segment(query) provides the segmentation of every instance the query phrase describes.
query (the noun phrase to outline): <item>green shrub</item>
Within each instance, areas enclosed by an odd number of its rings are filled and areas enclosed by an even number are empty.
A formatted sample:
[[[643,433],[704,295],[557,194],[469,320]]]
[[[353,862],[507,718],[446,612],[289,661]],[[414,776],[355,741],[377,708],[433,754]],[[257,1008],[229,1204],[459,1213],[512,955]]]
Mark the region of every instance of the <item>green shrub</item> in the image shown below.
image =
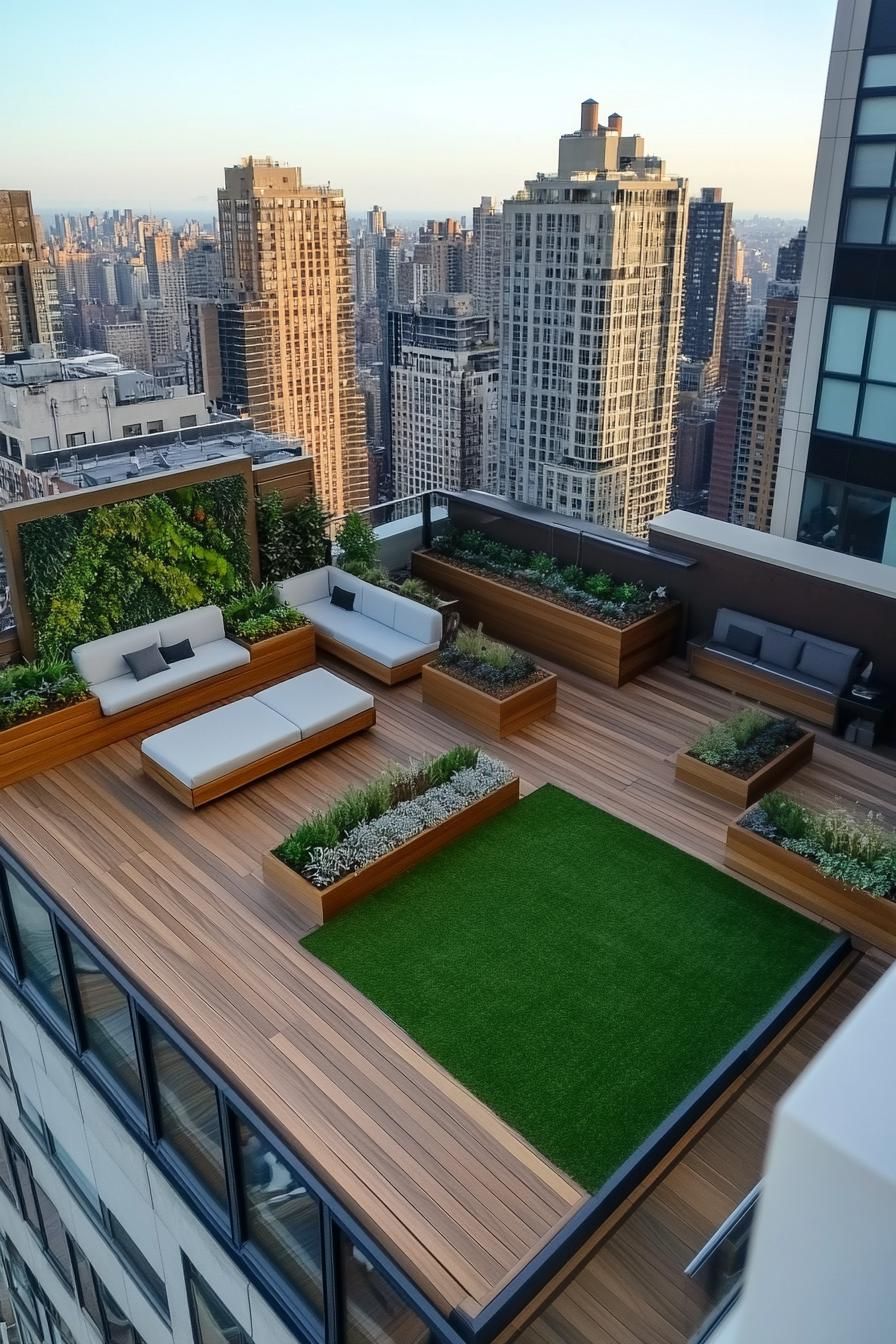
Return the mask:
[[[360,564],[371,570],[376,566],[378,554],[378,544],[374,530],[369,521],[358,512],[352,512],[345,517],[336,534],[336,542],[341,553],[339,564],[344,568]]]
[[[0,670],[0,730],[36,716],[82,700],[88,695],[87,684],[76,672],[72,664],[66,660],[40,659],[29,663],[11,664]]]
[[[773,725],[792,721],[780,721],[757,709],[746,708],[733,718],[713,726],[700,736],[690,748],[691,755],[707,764],[719,767],[735,764],[740,753],[760,734]]]
[[[409,577],[402,582],[398,589],[399,594],[423,605],[435,609],[439,608],[439,598],[432,588],[422,580],[414,577]]]
[[[273,585],[269,583],[256,586],[252,585],[223,609],[224,628],[230,636],[251,642],[304,626],[308,622],[304,614],[281,602]]]
[[[807,836],[810,825],[810,814],[808,809],[794,798],[780,791],[772,791],[763,798],[760,805],[765,819],[783,839],[799,840]]]
[[[816,811],[808,808],[783,793],[775,792],[768,795],[745,816],[744,823],[747,827],[815,863],[824,875],[875,897],[896,900],[896,834],[884,826],[881,817],[872,813],[858,815],[839,807]]]
[[[282,495],[277,490],[256,498],[256,516],[262,577],[266,581],[275,582],[322,567],[326,563],[329,517],[315,494],[288,511],[284,507]]]

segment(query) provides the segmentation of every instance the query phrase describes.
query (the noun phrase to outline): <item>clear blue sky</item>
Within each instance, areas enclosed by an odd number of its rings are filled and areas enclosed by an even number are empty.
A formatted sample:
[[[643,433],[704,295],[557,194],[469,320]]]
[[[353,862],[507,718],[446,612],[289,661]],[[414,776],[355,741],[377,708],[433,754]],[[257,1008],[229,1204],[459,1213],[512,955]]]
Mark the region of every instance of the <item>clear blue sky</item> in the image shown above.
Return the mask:
[[[391,210],[468,212],[481,194],[509,195],[537,172],[555,168],[557,135],[577,126],[579,102],[590,95],[601,103],[601,119],[614,110],[692,186],[721,185],[737,211],[804,215],[808,209],[835,0],[495,0],[330,0],[160,0],[128,7],[78,5],[69,0],[45,0],[34,13],[27,5],[5,5],[2,30],[7,59],[0,88],[0,124],[5,125],[0,186],[31,188],[37,207],[125,205],[212,212],[223,166],[253,152],[302,166],[305,180],[342,186],[355,213],[377,200]]]

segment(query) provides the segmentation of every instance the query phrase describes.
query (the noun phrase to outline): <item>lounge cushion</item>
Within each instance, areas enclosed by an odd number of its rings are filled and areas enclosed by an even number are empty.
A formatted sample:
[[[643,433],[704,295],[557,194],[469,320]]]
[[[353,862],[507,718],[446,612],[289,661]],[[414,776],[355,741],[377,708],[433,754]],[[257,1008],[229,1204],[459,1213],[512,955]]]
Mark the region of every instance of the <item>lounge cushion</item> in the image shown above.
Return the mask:
[[[136,649],[123,655],[126,664],[137,681],[141,681],[149,677],[163,673],[167,673],[169,669],[168,663],[163,656],[157,643],[152,643],[145,647]]]
[[[751,657],[758,657],[763,637],[758,633],[744,628],[731,623],[728,628],[726,643],[733,650]]]
[[[796,668],[799,673],[809,675],[841,687],[849,680],[856,662],[856,655],[849,652],[835,650],[807,639]]]
[[[396,601],[396,595],[376,586],[371,584],[366,586],[360,595],[360,603],[356,599],[355,610],[389,628],[394,628]]]
[[[354,611],[355,605],[356,593],[335,584],[332,589],[330,598],[331,604],[345,611],[350,612]]]
[[[275,585],[277,594],[282,602],[299,609],[310,603],[328,598],[330,592],[327,566],[315,570],[294,576]]]
[[[339,586],[345,590],[354,592],[360,597],[367,585],[365,581],[335,566],[329,566],[327,570],[329,590],[331,594],[334,587]]]
[[[759,661],[754,664],[755,669],[764,673],[771,679],[782,684],[802,686],[822,692],[827,696],[833,698],[839,693],[840,686],[822,679],[797,670],[786,670],[774,665]]]
[[[804,646],[804,641],[787,634],[772,630],[768,630],[762,637],[760,656],[762,662],[786,670],[794,669]]]
[[[751,665],[757,660],[753,657],[739,652],[726,644],[713,640],[709,640],[702,645],[706,651],[736,662]],[[694,642],[699,644],[699,640]]]
[[[395,595],[395,608],[394,627],[396,631],[427,646],[440,644],[443,632],[443,621],[440,612],[400,595]]]
[[[165,646],[177,643],[185,638],[189,638],[195,650],[198,646],[225,639],[223,616],[220,607],[210,605],[181,613],[159,622],[159,642]]]
[[[123,655],[152,644],[158,645],[160,641],[158,628],[156,624],[137,627],[82,644],[73,650],[71,657],[77,671],[90,686],[118,677],[131,676]]]
[[[438,639],[427,646],[364,616],[358,612],[346,612],[326,601],[312,604],[303,610],[316,628],[386,667],[398,666],[438,648]]]
[[[372,708],[374,704],[373,696],[348,682],[319,667],[256,693],[254,699],[276,711],[295,725],[303,738],[313,735]]]
[[[300,733],[294,724],[254,697],[247,697],[200,715],[145,739],[142,745],[143,753],[188,787],[196,788],[295,743],[300,740]]]
[[[768,629],[790,634],[792,628],[772,623],[764,619],[731,609],[722,607],[718,609],[713,628],[712,639],[720,643],[726,643],[729,626],[733,624],[741,628],[755,632],[762,636]]]
[[[130,674],[91,684],[91,691],[99,699],[102,711],[107,715],[130,709],[166,694],[247,663],[251,656],[249,650],[224,638],[211,644],[204,644],[195,650],[194,657],[171,665],[164,676],[155,677],[139,682]]]

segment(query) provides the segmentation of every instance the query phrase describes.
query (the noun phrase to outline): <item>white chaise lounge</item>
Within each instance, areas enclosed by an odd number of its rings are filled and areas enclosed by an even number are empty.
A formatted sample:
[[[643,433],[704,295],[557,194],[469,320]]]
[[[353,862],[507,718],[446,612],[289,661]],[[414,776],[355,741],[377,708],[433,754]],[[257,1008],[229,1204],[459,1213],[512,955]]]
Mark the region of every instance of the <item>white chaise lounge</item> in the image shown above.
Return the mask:
[[[438,651],[442,635],[442,618],[440,613],[402,596],[365,582],[333,566],[327,566],[291,578],[275,585],[281,600],[304,613],[314,627],[317,647],[331,653],[389,685],[419,674],[423,665]],[[332,602],[333,591],[336,587],[354,594],[354,608],[348,611]]]
[[[72,651],[72,662],[99,701],[104,715],[112,715],[127,710],[249,662],[251,655],[247,648],[226,638],[221,610],[216,606],[206,606],[177,614],[160,622],[134,628],[80,645]],[[150,646],[173,646],[188,638],[194,655],[168,665],[165,670],[138,680],[123,657]]]
[[[190,808],[195,808],[350,735],[374,725],[376,717],[373,696],[323,669],[315,669],[197,716],[145,739],[140,749],[143,771]]]

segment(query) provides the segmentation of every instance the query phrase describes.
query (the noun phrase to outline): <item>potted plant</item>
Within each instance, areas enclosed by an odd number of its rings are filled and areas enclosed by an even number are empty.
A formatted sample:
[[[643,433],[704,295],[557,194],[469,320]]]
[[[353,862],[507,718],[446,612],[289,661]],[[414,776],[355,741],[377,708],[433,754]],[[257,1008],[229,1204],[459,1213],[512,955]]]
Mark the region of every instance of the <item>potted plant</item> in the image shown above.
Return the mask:
[[[435,759],[392,769],[360,788],[347,793],[326,811],[312,815],[262,859],[265,879],[282,894],[296,899],[319,920],[324,921],[519,799],[519,781],[506,766],[472,746],[457,746]]]
[[[226,634],[250,649],[253,661],[261,659],[279,660],[286,656],[292,660],[291,670],[311,665],[315,658],[315,642],[313,628],[303,613],[281,602],[272,583],[249,587],[222,610]]]
[[[422,688],[424,701],[471,722],[482,730],[503,737],[519,731],[532,722],[555,711],[557,692],[557,676],[539,667],[529,655],[484,635],[481,626],[477,630],[461,629],[454,640],[422,669]]]
[[[468,625],[484,624],[495,636],[547,656],[610,685],[619,686],[673,652],[680,622],[680,604],[671,599],[664,588],[648,589],[645,584],[617,580],[607,573],[587,574],[576,566],[560,566],[547,554],[534,553],[493,540],[481,533],[448,531],[435,539],[432,550],[412,554],[412,574],[459,598],[461,615]]]
[[[881,816],[835,807],[819,811],[782,792],[772,791],[727,827],[726,862],[730,867],[858,937],[865,939],[892,955],[896,954],[896,833],[884,825]]]
[[[80,731],[100,718],[99,705],[70,661],[42,658],[34,661],[10,664],[0,669],[0,788],[32,773],[45,757],[47,745]]]
[[[676,759],[675,779],[745,808],[812,759],[815,734],[805,730],[793,719],[779,719],[757,708],[748,707],[729,720],[715,724],[704,732],[687,751],[680,752]]]

